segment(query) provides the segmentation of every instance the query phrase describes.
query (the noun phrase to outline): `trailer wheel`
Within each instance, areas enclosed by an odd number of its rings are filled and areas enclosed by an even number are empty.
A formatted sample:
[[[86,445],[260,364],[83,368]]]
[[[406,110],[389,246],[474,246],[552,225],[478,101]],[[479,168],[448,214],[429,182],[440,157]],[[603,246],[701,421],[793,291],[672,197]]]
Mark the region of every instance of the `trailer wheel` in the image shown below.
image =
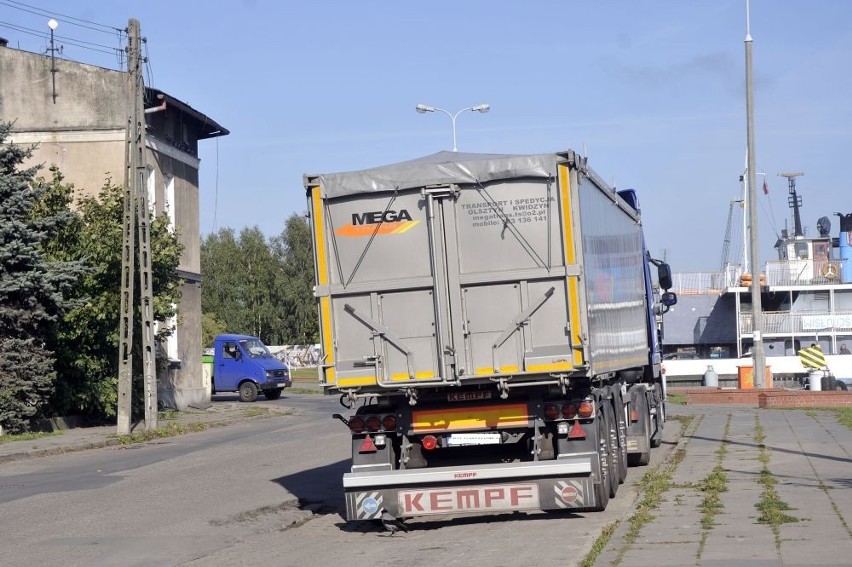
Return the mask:
[[[617,462],[617,468],[619,484],[623,484],[626,479],[628,471],[628,456],[626,444],[626,434],[627,426],[622,397],[620,391],[616,391],[613,398],[614,416],[613,420],[616,430],[614,439],[616,444],[615,459]]]
[[[258,390],[257,385],[250,381],[246,381],[240,384],[239,391],[239,398],[241,402],[253,402],[257,400],[258,396]]]
[[[609,479],[611,456],[609,449],[609,436],[606,422],[600,414],[594,419],[597,423],[597,435],[599,466],[601,473],[599,481],[594,487],[596,505],[590,508],[590,511],[604,511],[608,504],[610,498]]]
[[[608,472],[609,497],[614,498],[618,490],[620,484],[619,479],[618,462],[617,452],[618,452],[615,419],[612,413],[611,404],[606,403],[602,406],[605,413],[604,419],[608,433],[606,441],[609,459]],[[614,437],[616,438],[615,446],[613,445]]]
[[[651,435],[651,419],[648,401],[644,394],[636,397],[640,421],[644,430],[645,445],[648,449],[640,453],[634,453],[629,456],[629,464],[632,466],[646,466],[650,461]]]

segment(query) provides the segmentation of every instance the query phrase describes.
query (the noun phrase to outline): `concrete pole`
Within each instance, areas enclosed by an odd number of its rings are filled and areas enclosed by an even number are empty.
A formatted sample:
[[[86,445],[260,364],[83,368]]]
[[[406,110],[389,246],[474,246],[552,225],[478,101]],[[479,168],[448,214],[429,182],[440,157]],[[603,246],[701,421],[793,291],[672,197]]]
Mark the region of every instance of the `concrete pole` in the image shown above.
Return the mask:
[[[760,268],[760,258],[759,254],[756,198],[754,125],[753,60],[752,54],[753,40],[750,33],[749,8],[749,1],[746,0],[746,9],[747,31],[745,41],[746,79],[747,144],[748,152],[748,169],[747,173],[750,231],[749,235],[752,277],[751,290],[753,317],[753,362],[754,382],[755,388],[763,388],[767,386],[765,376],[766,363],[762,332],[763,326],[763,317],[761,299]]]

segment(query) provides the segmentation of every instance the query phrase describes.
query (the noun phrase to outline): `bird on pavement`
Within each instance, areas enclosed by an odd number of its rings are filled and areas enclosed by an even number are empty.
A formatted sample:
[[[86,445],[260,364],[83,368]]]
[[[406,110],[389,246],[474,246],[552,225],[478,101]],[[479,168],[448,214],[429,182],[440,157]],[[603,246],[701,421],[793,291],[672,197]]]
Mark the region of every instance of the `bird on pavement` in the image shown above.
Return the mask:
[[[384,527],[391,532],[392,536],[396,531],[400,530],[407,533],[410,529],[406,526],[402,520],[395,517],[387,511],[383,511],[381,516],[381,520]]]

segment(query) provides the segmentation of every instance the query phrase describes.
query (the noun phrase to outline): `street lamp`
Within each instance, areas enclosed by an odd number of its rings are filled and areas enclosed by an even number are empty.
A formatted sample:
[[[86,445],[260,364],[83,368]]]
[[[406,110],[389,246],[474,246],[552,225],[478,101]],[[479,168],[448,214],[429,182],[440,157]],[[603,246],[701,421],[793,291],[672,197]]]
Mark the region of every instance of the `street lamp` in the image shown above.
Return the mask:
[[[56,89],[55,80],[57,71],[55,65],[55,52],[56,50],[54,42],[54,32],[58,25],[57,20],[51,18],[48,22],[48,26],[50,29],[50,43],[51,61],[52,87],[52,91],[53,103],[56,104]]]
[[[474,111],[482,113],[487,113],[490,109],[490,105],[486,103],[470,107],[464,108],[453,114],[443,109],[438,108],[421,104],[416,105],[416,112],[423,114],[427,112],[433,112],[437,111],[442,112],[449,116],[452,122],[453,146],[452,151],[457,152],[456,135],[456,119],[462,112],[469,111]]]

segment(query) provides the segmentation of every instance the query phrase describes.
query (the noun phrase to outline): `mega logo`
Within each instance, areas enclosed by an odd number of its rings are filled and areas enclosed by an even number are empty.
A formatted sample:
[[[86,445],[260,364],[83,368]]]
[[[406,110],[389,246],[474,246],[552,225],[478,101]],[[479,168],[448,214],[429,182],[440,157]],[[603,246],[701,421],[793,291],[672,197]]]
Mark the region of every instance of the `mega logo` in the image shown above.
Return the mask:
[[[405,208],[398,211],[393,210],[353,213],[351,217],[351,223],[336,229],[336,234],[346,237],[356,237],[376,235],[398,234],[406,232],[421,222],[413,219],[411,215]]]

